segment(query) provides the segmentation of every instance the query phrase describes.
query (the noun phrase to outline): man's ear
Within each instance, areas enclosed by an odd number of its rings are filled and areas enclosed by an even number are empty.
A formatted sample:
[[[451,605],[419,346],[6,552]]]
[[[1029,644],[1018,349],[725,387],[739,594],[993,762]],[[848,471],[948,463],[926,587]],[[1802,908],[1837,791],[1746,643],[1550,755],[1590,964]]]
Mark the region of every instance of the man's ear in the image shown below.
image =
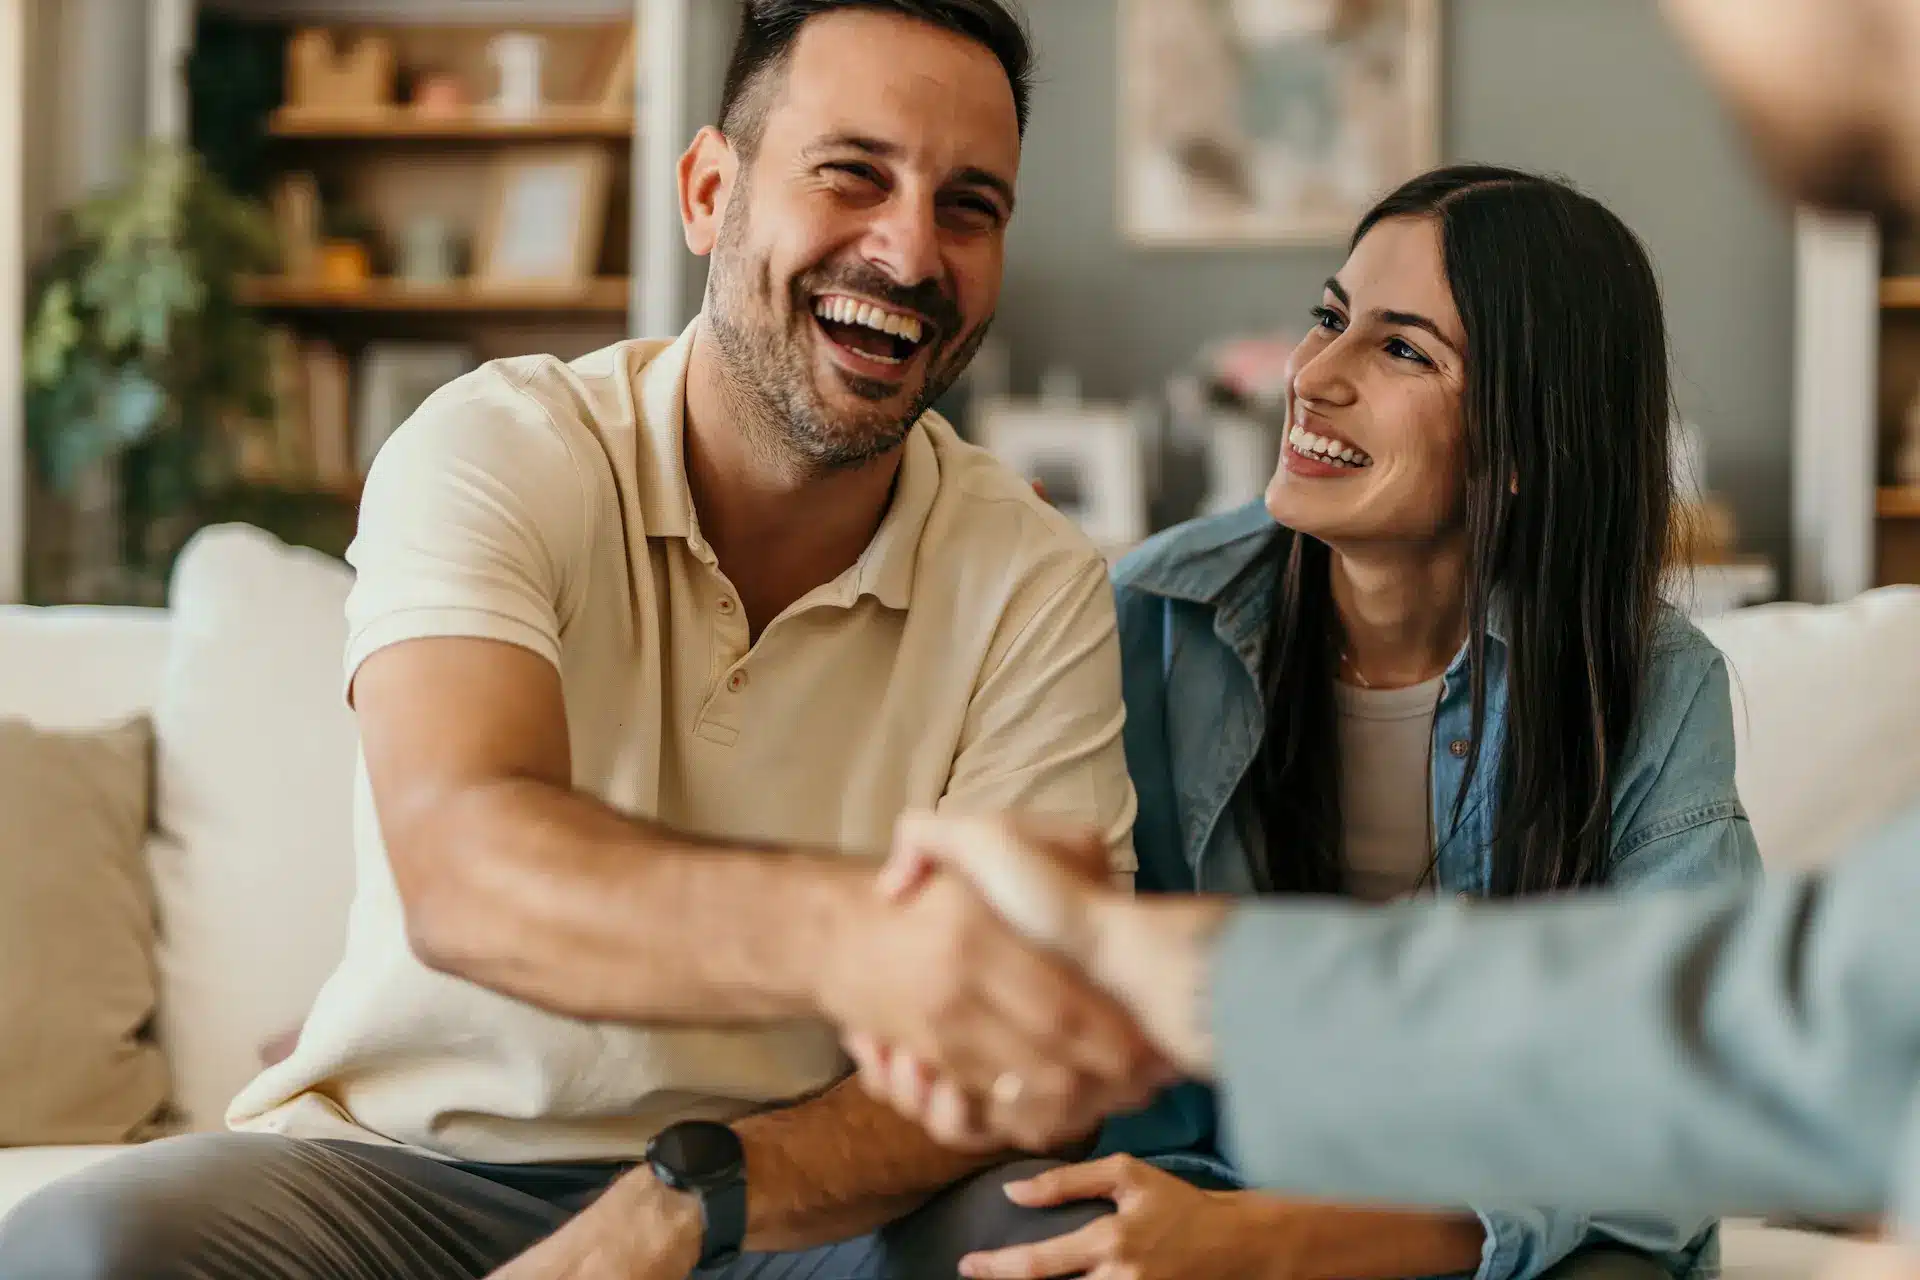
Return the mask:
[[[728,139],[713,126],[702,128],[681,158],[678,167],[678,184],[686,245],[696,256],[707,256],[714,250],[738,172],[739,156]]]

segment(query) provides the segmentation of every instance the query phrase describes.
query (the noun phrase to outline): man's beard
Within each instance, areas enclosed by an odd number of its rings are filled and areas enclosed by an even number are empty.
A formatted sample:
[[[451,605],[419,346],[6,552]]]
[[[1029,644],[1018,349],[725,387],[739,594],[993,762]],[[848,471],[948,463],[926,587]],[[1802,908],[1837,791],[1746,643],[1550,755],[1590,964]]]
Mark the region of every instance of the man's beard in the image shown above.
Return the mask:
[[[754,254],[747,243],[744,191],[738,191],[723,223],[711,266],[707,318],[728,383],[750,403],[740,407],[760,421],[740,425],[761,435],[812,473],[856,468],[899,447],[910,430],[968,366],[986,335],[990,321],[981,323],[956,346],[949,345],[960,320],[957,306],[933,283],[904,288],[867,263],[815,268],[796,277],[790,290],[787,327],[781,326],[768,256]],[[875,405],[869,412],[833,412],[825,402],[816,383],[810,349],[813,298],[835,287],[931,318],[935,323],[935,341],[951,348],[944,360],[939,346],[924,353],[929,363],[925,382],[903,414],[879,407],[898,392],[898,385],[836,373],[853,396]]]

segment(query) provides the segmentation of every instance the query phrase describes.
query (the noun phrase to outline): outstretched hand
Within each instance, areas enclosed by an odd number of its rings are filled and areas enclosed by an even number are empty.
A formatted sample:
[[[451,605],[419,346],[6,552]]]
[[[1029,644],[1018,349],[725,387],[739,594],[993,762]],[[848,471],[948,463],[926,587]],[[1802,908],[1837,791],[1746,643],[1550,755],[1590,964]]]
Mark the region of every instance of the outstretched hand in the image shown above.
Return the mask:
[[[942,855],[954,834],[945,819],[902,820],[894,857],[882,874],[871,920],[834,948],[822,1011],[849,1031],[846,1042],[866,1088],[955,1147],[984,1151],[1014,1146],[1040,1150],[1059,1140],[1063,1120],[1083,1133],[1109,1112],[1143,1105],[1172,1074],[1124,1006],[1090,977],[1069,951],[1078,927],[1077,886],[1097,883],[1082,867],[1105,866],[1104,841],[1059,828],[1033,837],[1049,854],[1035,857],[1036,872],[1019,869],[1029,855],[980,851],[965,872]]]
[[[1090,977],[1097,905],[1117,895],[1107,882],[1107,848],[1099,834],[1042,819],[909,816],[899,823],[893,855],[879,882],[881,893],[902,902],[951,874],[970,884],[998,916],[1083,987],[1099,1008],[1115,1010],[1138,1037],[1132,1017]],[[990,1150],[1010,1145],[1041,1152],[1091,1132],[1106,1115],[1142,1105],[1175,1074],[1158,1052],[1146,1051],[1125,1076],[1099,1075],[1081,1069],[1065,1077],[1055,1064],[1033,1071],[1010,1064],[988,1078],[969,1078],[928,1060],[905,1045],[870,1034],[854,1034],[846,1042],[867,1091],[923,1125],[938,1141],[961,1150]]]

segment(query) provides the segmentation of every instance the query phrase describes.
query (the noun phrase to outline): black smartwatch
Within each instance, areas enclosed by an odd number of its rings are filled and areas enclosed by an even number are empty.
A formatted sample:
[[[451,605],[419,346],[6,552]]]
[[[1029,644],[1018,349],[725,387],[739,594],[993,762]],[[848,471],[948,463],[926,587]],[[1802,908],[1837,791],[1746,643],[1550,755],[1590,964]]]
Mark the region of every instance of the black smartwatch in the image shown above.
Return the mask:
[[[737,1135],[726,1125],[708,1121],[685,1121],[671,1125],[652,1138],[644,1157],[653,1172],[666,1186],[694,1195],[701,1205],[705,1236],[699,1266],[705,1268],[730,1262],[739,1255],[744,1241],[747,1213],[747,1191],[744,1149]]]

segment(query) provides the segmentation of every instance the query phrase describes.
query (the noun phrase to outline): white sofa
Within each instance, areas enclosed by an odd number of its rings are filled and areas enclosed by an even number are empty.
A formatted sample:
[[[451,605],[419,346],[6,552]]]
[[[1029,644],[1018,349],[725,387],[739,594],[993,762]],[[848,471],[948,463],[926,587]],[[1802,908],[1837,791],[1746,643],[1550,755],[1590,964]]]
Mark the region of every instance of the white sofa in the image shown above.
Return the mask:
[[[263,1042],[297,1024],[339,953],[351,891],[350,806],[354,729],[341,696],[342,608],[350,580],[346,567],[237,525],[204,532],[181,559],[167,611],[0,608],[0,714],[58,726],[87,726],[144,710],[158,733],[157,827],[149,846],[161,917],[161,1037],[187,1124],[217,1130],[227,1101],[256,1070]],[[1704,623],[1733,664],[1740,735],[1739,782],[1767,857],[1778,866],[1817,865],[1920,792],[1920,686],[1911,669],[1920,648],[1920,589],[1893,589],[1828,608],[1769,604]],[[1806,1276],[1838,1247],[1822,1237],[1731,1223],[1725,1249],[1729,1275]],[[114,1148],[0,1149],[0,1216],[37,1186],[112,1154]]]

